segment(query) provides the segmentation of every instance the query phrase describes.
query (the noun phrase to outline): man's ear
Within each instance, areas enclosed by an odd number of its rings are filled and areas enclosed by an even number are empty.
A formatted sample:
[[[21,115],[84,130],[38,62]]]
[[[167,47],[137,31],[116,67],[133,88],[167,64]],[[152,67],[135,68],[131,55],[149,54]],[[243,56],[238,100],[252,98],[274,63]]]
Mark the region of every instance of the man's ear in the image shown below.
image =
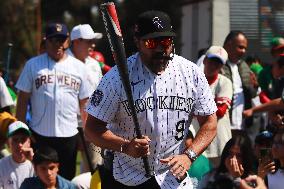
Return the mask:
[[[64,50],[66,50],[70,47],[71,43],[71,41],[69,37],[68,38],[67,40],[63,45]]]

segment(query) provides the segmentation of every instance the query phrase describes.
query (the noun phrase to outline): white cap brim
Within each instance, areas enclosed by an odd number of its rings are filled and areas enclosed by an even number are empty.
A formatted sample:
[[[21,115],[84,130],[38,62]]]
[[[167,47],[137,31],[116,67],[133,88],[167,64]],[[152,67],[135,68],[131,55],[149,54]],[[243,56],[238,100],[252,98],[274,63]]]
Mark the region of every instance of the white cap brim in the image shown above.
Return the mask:
[[[213,54],[207,54],[207,57],[210,58],[217,58],[223,63],[221,64],[226,64],[226,60],[225,60],[221,57],[217,55]]]

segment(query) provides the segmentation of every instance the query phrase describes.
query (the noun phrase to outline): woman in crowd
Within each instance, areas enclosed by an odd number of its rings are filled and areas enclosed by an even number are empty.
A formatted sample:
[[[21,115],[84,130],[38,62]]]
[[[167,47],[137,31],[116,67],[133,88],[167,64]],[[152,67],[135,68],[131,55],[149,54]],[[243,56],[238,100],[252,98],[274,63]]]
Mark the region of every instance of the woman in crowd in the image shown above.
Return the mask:
[[[282,128],[278,130],[277,131],[273,140],[272,151],[272,155],[275,162],[276,160],[276,170],[270,171],[268,168],[272,166],[267,165],[265,170],[265,174],[259,175],[264,178],[265,182],[267,185],[269,189],[278,189],[283,188],[284,178],[284,129]]]
[[[229,140],[226,144],[222,153],[221,158],[221,162],[218,168],[205,175],[199,184],[198,188],[201,189],[205,188],[210,182],[214,182],[215,179],[218,175],[223,174],[227,174],[231,176],[234,180],[239,181],[243,178],[244,178],[253,173],[253,167],[252,169],[253,161],[253,151],[251,147],[251,144],[248,137],[244,136],[245,135],[238,134]]]

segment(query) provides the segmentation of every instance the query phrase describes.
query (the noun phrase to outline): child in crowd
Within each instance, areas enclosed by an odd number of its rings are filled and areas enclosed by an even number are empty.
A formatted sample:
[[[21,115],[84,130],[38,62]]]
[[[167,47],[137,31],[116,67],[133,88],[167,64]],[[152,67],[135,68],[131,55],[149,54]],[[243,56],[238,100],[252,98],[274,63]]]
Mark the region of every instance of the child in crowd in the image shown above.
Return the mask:
[[[19,121],[17,121],[9,125],[7,134],[8,138],[7,142],[11,152],[11,155],[5,157],[0,160],[0,188],[9,189],[18,189],[25,178],[34,176],[34,170],[31,161],[33,157],[33,150],[30,145],[31,145],[31,138],[30,140],[31,133],[27,125]]]
[[[25,179],[20,188],[21,189],[32,189],[30,188],[37,189],[77,189],[76,185],[58,175],[59,167],[59,161],[57,152],[52,148],[48,146],[41,146],[35,153],[34,157],[32,163],[33,161],[34,168],[37,176]]]

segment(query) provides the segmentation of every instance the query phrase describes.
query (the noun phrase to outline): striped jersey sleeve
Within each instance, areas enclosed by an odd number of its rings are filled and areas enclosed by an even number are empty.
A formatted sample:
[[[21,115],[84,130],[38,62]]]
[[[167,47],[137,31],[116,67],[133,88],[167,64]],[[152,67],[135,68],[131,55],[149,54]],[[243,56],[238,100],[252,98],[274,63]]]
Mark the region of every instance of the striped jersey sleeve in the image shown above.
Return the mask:
[[[117,81],[115,74],[117,70],[115,66],[111,71],[106,74],[101,81],[96,90],[95,90],[90,98],[86,108],[86,111],[91,115],[105,122],[109,123],[113,121],[115,119],[115,115],[119,108],[120,97],[119,97],[121,86],[122,88],[121,83]]]

